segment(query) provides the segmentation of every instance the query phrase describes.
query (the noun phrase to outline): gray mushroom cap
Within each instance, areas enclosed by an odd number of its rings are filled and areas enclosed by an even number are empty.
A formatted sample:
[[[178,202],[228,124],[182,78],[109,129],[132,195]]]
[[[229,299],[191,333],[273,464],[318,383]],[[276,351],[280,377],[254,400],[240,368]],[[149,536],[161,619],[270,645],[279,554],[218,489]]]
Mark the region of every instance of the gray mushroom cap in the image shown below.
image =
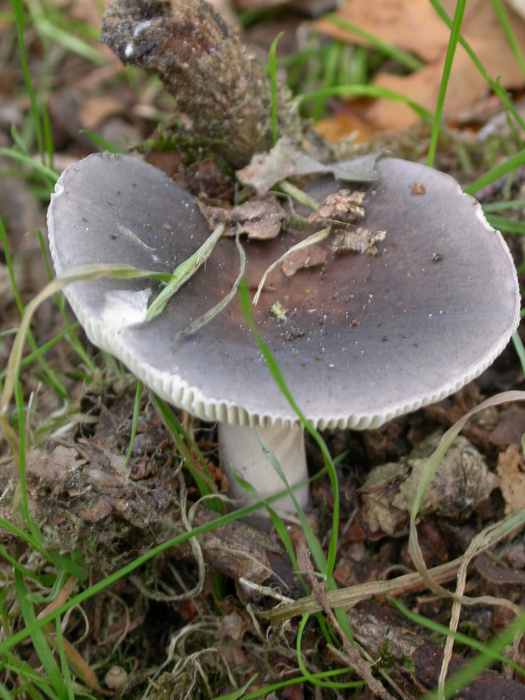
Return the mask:
[[[453,178],[422,165],[385,157],[377,163],[379,181],[367,186],[364,227],[388,231],[380,255],[330,253],[324,266],[302,270],[288,280],[278,268],[269,276],[254,315],[257,327],[272,351],[295,400],[312,423],[321,428],[374,428],[397,416],[446,397],[480,374],[504,348],[519,323],[519,292],[514,264],[502,236],[488,225],[476,200],[462,193]],[[239,271],[239,258],[233,239],[221,239],[204,267],[172,298],[160,316],[145,322],[146,307],[159,285],[149,278],[125,281],[106,278],[70,284],[64,292],[92,342],[115,355],[161,397],[201,418],[241,425],[291,425],[298,419],[270,375],[235,299],[204,328],[175,342],[175,337],[228,293]],[[124,263],[158,272],[171,272],[206,240],[211,234],[192,197],[155,168],[131,156],[95,154],[70,167],[59,177],[48,213],[49,244],[57,274],[89,263]],[[266,268],[306,233],[291,232],[270,241],[242,241],[247,255],[246,279],[253,292]],[[318,200],[344,185],[328,178],[310,187],[308,192]],[[287,309],[286,321],[279,321],[267,311],[277,300]]]

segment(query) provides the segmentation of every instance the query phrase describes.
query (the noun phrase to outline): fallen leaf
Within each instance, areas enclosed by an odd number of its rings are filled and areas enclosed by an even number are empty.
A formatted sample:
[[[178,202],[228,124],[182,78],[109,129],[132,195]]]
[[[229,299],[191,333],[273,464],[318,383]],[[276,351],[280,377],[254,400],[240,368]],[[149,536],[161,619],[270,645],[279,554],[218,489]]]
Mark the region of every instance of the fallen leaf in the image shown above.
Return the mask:
[[[507,0],[507,1],[519,15],[525,18],[525,0]]]
[[[449,30],[427,0],[378,0],[372,4],[367,0],[348,0],[335,14],[339,17],[396,46],[421,58],[427,65],[405,76],[379,72],[372,84],[396,90],[431,111],[435,109],[449,37]],[[490,3],[485,0],[468,0],[462,24],[462,34],[475,52],[489,74],[507,88],[523,86],[524,77]],[[444,110],[447,115],[456,116],[467,110],[488,91],[487,84],[462,47],[458,45],[447,90]],[[379,98],[367,111],[366,116],[378,129],[406,128],[420,119],[405,103]],[[368,44],[363,38],[326,20],[315,22],[316,28],[326,34],[358,44]],[[525,46],[525,21],[509,7],[508,14],[518,45]],[[456,0],[443,0],[441,4],[450,17],[454,14]]]
[[[106,95],[87,99],[80,105],[78,115],[81,126],[85,129],[93,130],[109,117],[118,114],[123,114],[125,110],[124,104],[120,101],[110,96]]]
[[[409,516],[418,486],[428,459],[439,443],[440,435],[432,435],[420,445],[406,458],[396,463],[390,463],[374,468],[359,491],[361,506],[359,520],[369,531],[372,536],[392,535],[408,526]],[[489,470],[482,456],[463,436],[458,436],[442,459],[424,494],[419,513],[419,518],[433,514],[449,518],[465,517],[477,508],[500,483],[499,478]]]
[[[317,121],[314,125],[315,130],[326,140],[332,142],[336,142],[342,139],[350,136],[353,142],[362,142],[371,140],[374,132],[370,125],[355,113],[355,101],[350,104],[343,103],[337,113],[330,117]]]
[[[474,567],[479,574],[487,581],[495,585],[517,585],[521,587],[525,586],[525,571],[520,571],[510,570],[494,562],[487,554],[484,553],[477,556],[474,562]]]
[[[222,638],[232,640],[237,644],[241,642],[245,633],[250,629],[250,623],[240,611],[235,610],[230,613],[222,616],[220,619],[219,628],[219,632]]]
[[[337,17],[352,23],[383,40],[404,50],[413,53],[426,61],[437,60],[446,48],[449,37],[449,31],[445,24],[440,20],[428,0],[366,0],[349,0],[333,13]],[[313,24],[322,33],[360,45],[371,45],[360,35],[341,27],[327,19],[321,19]]]
[[[81,516],[85,521],[93,524],[98,522],[110,515],[114,509],[112,503],[103,496],[95,502],[91,508],[79,511]]]
[[[500,489],[505,501],[505,513],[510,514],[525,508],[525,461],[519,445],[515,444],[511,444],[503,453],[500,453],[498,460],[497,471],[501,479]]]
[[[25,468],[27,477],[37,480],[40,482],[61,488],[68,478],[70,474],[81,466],[85,464],[85,460],[79,460],[77,451],[73,448],[69,448],[59,445],[50,452],[39,449],[35,449],[28,452],[25,459]],[[18,475],[18,468],[14,462],[5,467],[5,470],[12,475]]]
[[[506,446],[512,443],[520,444],[521,440],[521,436],[525,433],[525,409],[519,406],[511,405],[497,413],[497,422],[491,432],[491,439],[502,446]]]

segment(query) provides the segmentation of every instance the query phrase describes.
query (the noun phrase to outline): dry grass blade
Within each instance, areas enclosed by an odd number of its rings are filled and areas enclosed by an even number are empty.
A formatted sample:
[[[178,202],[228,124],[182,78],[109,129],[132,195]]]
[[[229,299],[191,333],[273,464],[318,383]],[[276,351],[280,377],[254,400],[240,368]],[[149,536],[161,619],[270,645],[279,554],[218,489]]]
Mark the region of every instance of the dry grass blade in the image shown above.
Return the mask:
[[[435,582],[432,578],[424,560],[418,539],[416,526],[419,510],[425,490],[438,467],[442,457],[470,418],[484,409],[506,403],[521,401],[525,401],[525,392],[517,391],[505,392],[486,400],[466,414],[449,429],[443,436],[434,454],[430,457],[418,487],[410,518],[410,528],[409,549],[414,565],[428,587],[435,593],[440,596],[454,597],[454,595]],[[517,517],[525,518],[519,513],[511,516],[497,526],[492,526],[487,529],[491,531],[495,528],[500,533],[500,527],[508,532],[518,525],[508,525],[508,531],[504,524]],[[483,545],[478,552],[494,544],[496,540],[492,536],[490,542]]]
[[[151,319],[160,314],[169,300],[199,269],[208,259],[225,229],[224,223],[220,223],[204,243],[200,246],[198,250],[176,267],[169,282],[166,286],[152,302],[149,307],[147,312],[146,319]]]
[[[520,615],[520,608],[509,599],[490,596],[481,596],[474,598],[464,596],[468,567],[472,560],[479,554],[492,546],[515,530],[522,527],[525,522],[525,509],[513,514],[499,523],[490,526],[478,534],[473,540],[464,554],[458,571],[456,588],[452,605],[449,628],[452,632],[456,632],[458,627],[462,604],[469,605],[482,604],[506,607],[513,611],[515,615]],[[454,635],[449,635],[446,641],[443,661],[438,683],[438,700],[445,700],[445,685],[449,665],[452,658],[454,643]]]
[[[462,605],[474,605],[478,604],[501,605],[511,609],[515,614],[519,614],[519,608],[509,600],[492,596],[482,596],[473,599],[464,594],[468,566],[473,558],[525,523],[525,510],[514,513],[500,522],[485,529],[474,538],[461,560],[457,580],[456,590],[453,594],[435,581],[425,563],[418,539],[416,523],[424,492],[439,465],[441,459],[454,440],[471,417],[487,408],[505,403],[525,400],[525,392],[511,391],[491,397],[467,413],[444,434],[437,449],[428,461],[417,491],[410,518],[409,550],[415,566],[429,588],[439,596],[453,599],[449,629],[456,632]],[[445,683],[449,664],[452,657],[454,640],[452,635],[447,638],[442,666],[438,683],[438,699],[445,700]]]
[[[373,676],[370,662],[364,659],[341,628],[327,599],[327,592],[324,587],[315,577],[306,540],[302,537],[297,548],[297,559],[300,569],[307,574],[310,586],[314,597],[328,617],[332,626],[337,632],[343,645],[344,651],[343,660],[345,664],[353,668],[358,675],[364,680],[367,686],[376,696],[386,700],[393,700],[393,696],[389,694],[380,682]]]
[[[423,584],[424,580],[420,573],[416,572],[384,581],[371,582],[337,590],[326,591],[325,596],[331,608],[340,607],[352,607],[361,601],[379,595],[391,594],[408,590]],[[267,619],[273,623],[283,621],[302,614],[319,612],[323,609],[313,596],[309,596],[300,599],[290,604],[279,607],[267,612],[260,613],[260,617]],[[429,570],[434,579],[445,582],[455,577],[462,558],[458,558]]]

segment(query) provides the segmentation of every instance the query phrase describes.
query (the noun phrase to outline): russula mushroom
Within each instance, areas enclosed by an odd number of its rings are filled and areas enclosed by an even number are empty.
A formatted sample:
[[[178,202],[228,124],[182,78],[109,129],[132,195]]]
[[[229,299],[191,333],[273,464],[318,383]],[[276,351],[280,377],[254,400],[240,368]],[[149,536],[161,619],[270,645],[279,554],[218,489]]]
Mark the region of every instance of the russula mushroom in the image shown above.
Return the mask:
[[[446,397],[480,374],[504,348],[519,321],[519,293],[514,265],[502,236],[488,225],[476,200],[462,193],[453,178],[417,163],[385,158],[377,163],[379,179],[366,187],[365,214],[361,227],[388,231],[377,255],[334,252],[326,241],[327,257],[323,265],[302,269],[290,278],[277,266],[268,277],[253,316],[258,329],[274,355],[295,400],[312,424],[319,428],[377,428],[390,419]],[[149,278],[126,281],[106,278],[72,284],[66,288],[66,296],[92,342],[121,359],[137,377],[164,399],[202,419],[218,422],[222,468],[234,467],[264,497],[284,488],[260,447],[255,426],[278,459],[292,487],[307,479],[302,430],[297,418],[268,372],[235,297],[207,326],[174,342],[177,335],[229,293],[240,269],[235,240],[221,238],[205,266],[171,298],[161,315],[145,322],[146,307],[159,285]],[[57,274],[87,263],[124,263],[158,272],[170,272],[205,241],[211,233],[192,198],[158,170],[131,156],[95,154],[70,167],[60,176],[48,213],[49,243]],[[315,227],[302,232],[289,232],[269,241],[245,241],[247,288],[254,291],[267,267]],[[307,190],[318,202],[344,185],[327,176]],[[308,489],[306,485],[294,492],[302,507],[307,503]],[[247,497],[232,477],[230,482],[232,495]],[[278,503],[282,510],[294,510],[289,496]],[[277,317],[268,311],[277,302],[285,312]]]

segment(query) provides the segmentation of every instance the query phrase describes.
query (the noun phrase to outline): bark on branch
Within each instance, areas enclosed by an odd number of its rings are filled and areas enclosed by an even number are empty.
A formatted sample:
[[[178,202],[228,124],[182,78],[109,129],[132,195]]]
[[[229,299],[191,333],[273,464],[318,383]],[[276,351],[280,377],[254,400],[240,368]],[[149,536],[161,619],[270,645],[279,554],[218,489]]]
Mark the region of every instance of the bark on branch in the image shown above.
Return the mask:
[[[272,144],[271,115],[271,90],[269,78],[256,58],[241,42],[237,31],[228,26],[205,0],[114,0],[104,16],[100,40],[111,48],[123,63],[137,65],[155,73],[161,78],[167,90],[175,96],[181,110],[191,118],[193,133],[236,169],[244,167],[255,153],[269,150]],[[288,99],[287,90],[279,85],[276,103],[279,134],[299,138],[301,131],[301,121]]]

